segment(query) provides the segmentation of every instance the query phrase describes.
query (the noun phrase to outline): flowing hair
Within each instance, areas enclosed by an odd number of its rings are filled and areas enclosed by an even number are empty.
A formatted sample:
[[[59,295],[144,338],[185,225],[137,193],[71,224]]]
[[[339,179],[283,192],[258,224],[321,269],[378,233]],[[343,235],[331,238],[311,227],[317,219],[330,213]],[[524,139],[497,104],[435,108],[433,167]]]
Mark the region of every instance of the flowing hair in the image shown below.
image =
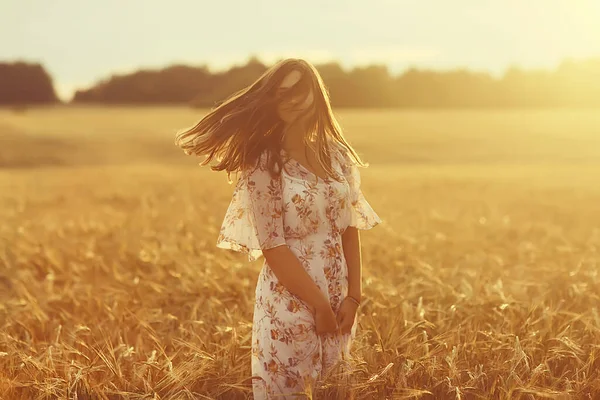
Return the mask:
[[[299,96],[307,97],[312,89],[314,96],[313,104],[299,115],[299,119],[306,116],[305,123],[306,133],[303,138],[304,146],[313,148],[317,160],[329,177],[339,180],[332,166],[328,142],[343,147],[359,166],[366,166],[346,139],[331,109],[329,93],[320,75],[314,66],[305,60],[296,58],[289,58],[280,61],[263,73],[254,83],[230,96],[214,108],[195,125],[176,134],[175,144],[183,149],[186,155],[207,156],[200,166],[208,164],[214,157],[219,163],[210,167],[215,171],[227,170],[228,182],[232,183],[229,174],[256,166],[263,151],[267,151],[267,167],[273,177],[278,176],[284,164],[281,155],[285,124],[278,114],[277,105]],[[294,69],[301,73],[301,79],[291,87],[284,90],[277,90],[283,80]]]

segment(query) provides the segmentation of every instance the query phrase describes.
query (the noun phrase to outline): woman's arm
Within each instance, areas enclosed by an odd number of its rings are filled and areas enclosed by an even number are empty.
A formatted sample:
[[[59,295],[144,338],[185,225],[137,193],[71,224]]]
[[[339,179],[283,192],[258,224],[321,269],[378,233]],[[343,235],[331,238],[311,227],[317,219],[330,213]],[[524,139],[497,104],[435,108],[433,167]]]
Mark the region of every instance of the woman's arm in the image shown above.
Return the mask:
[[[318,310],[330,307],[329,301],[325,295],[319,288],[304,268],[295,254],[290,249],[287,245],[283,245],[268,249],[263,250],[263,254],[269,266],[274,273],[280,283],[289,291],[299,297],[309,305],[313,314]]]
[[[251,226],[255,227],[256,239],[252,246],[258,247],[278,280],[287,290],[308,304],[314,314],[318,310],[326,310],[330,305],[325,293],[321,291],[304,268],[300,261],[287,245],[285,239],[283,190],[281,177],[271,176],[267,163],[267,152],[261,154],[257,168],[250,170],[241,187],[248,201],[243,203],[250,209]],[[246,210],[240,211],[243,215]]]
[[[348,273],[348,295],[351,296],[360,302],[362,296],[361,268],[362,264],[361,259],[361,247],[359,231],[355,226],[348,226],[342,235],[342,243],[344,255],[347,263]]]

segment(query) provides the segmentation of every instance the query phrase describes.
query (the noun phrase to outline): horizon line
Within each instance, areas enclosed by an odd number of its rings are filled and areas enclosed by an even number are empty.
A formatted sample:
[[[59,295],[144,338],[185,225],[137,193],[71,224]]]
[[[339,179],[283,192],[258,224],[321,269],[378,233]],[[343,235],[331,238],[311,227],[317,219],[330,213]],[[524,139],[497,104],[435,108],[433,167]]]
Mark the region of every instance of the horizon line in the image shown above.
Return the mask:
[[[199,62],[181,61],[175,60],[151,66],[141,64],[137,67],[123,68],[116,68],[86,84],[61,84],[59,79],[53,74],[50,66],[39,60],[22,57],[0,60],[0,63],[18,63],[37,64],[42,66],[52,79],[56,94],[60,100],[69,103],[78,90],[85,90],[96,85],[101,82],[115,76],[129,75],[142,71],[149,71],[156,72],[177,66],[196,68],[206,68],[209,73],[214,74],[225,73],[236,67],[242,67],[255,59],[268,68],[274,65],[277,61],[292,57],[279,57],[270,62],[258,55],[251,53],[249,55],[239,60],[220,66],[214,62],[204,61]],[[317,67],[321,65],[337,64],[343,72],[348,73],[358,69],[373,67],[385,67],[391,78],[397,78],[412,70],[435,72],[439,73],[461,71],[488,75],[493,79],[500,80],[512,69],[530,72],[551,72],[559,69],[561,65],[570,62],[579,62],[600,61],[600,54],[593,56],[582,57],[566,56],[552,66],[527,67],[516,63],[509,64],[496,71],[488,69],[476,68],[458,64],[452,67],[445,68],[426,66],[422,63],[416,62],[401,68],[394,68],[388,63],[374,60],[367,63],[355,63],[349,64],[333,58],[325,60],[313,61],[308,57],[295,57],[308,61]]]

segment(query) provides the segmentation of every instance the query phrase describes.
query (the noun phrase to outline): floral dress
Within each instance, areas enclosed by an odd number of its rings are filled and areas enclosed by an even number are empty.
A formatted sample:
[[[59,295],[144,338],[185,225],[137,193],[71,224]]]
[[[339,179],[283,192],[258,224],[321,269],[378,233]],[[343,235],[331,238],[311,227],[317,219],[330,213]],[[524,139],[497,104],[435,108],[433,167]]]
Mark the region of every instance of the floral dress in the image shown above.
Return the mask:
[[[333,168],[344,178],[341,183],[329,178],[319,178],[297,161],[281,151],[285,165],[280,179],[272,178],[267,169],[266,150],[260,157],[257,168],[243,171],[237,183],[217,240],[217,247],[247,253],[250,262],[262,257],[262,250],[287,245],[329,301],[335,314],[348,291],[347,267],[342,246],[342,234],[349,225],[361,229],[370,229],[382,221],[366,200],[360,188],[360,175],[357,166],[352,163],[346,150],[336,144],[330,144]],[[349,355],[350,345],[356,333],[356,320],[349,334],[316,335],[314,316],[307,304],[280,284],[265,258],[256,286],[252,334],[251,366],[253,378],[254,399],[297,398],[292,393],[304,392],[326,373],[337,361],[345,359]]]

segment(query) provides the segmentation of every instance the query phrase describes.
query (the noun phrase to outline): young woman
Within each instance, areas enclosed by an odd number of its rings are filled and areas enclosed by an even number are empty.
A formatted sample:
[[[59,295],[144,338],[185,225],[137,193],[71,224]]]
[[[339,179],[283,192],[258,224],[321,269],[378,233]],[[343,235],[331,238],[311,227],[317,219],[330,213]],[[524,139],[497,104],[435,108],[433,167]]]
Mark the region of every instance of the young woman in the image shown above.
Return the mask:
[[[267,70],[256,82],[232,96],[205,116],[198,124],[178,134],[176,142],[187,154],[206,155],[203,166],[215,158],[220,162],[210,168],[216,171],[241,172],[217,240],[217,247],[246,253],[250,262],[264,256],[265,260],[257,282],[252,333],[252,367],[254,399],[264,399],[276,395],[292,398],[294,394],[307,393],[337,363],[346,359],[356,331],[356,313],[361,300],[361,253],[358,229],[369,229],[382,221],[366,200],[360,188],[360,176],[357,166],[365,166],[345,138],[332,112],[326,87],[315,67],[303,59],[285,59]]]

